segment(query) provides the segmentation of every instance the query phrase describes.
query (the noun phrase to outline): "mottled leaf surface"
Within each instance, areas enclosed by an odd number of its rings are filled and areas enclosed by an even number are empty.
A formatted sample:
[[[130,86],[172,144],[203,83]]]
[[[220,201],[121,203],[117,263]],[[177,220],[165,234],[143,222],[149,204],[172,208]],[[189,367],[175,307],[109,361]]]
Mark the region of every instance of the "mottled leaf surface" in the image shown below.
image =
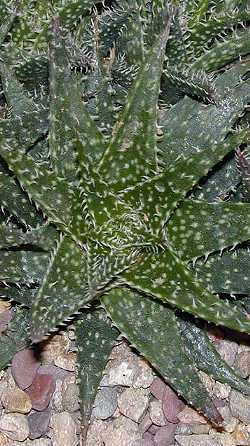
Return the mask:
[[[118,330],[112,326],[104,310],[100,308],[84,311],[76,322],[76,339],[78,347],[77,358],[77,378],[80,390],[80,401],[83,420],[83,427],[87,430],[91,415],[93,403],[109,356],[119,334]]]

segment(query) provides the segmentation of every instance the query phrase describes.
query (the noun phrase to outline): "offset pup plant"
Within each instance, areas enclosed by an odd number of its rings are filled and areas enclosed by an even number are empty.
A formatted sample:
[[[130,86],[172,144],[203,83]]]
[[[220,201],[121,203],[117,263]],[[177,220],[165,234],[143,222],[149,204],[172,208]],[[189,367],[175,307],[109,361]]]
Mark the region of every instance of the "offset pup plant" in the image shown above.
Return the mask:
[[[250,43],[247,25],[250,15],[245,4],[227,6],[221,1],[177,2],[167,7],[156,1],[130,0],[107,9],[96,2],[84,2],[84,12],[76,2],[56,2],[50,24],[39,8],[39,2],[32,4],[27,15],[27,29],[21,25],[25,9],[12,9],[9,22],[1,27],[2,50],[1,54],[2,118],[0,122],[0,176],[1,224],[0,295],[20,304],[1,344],[0,358],[2,367],[6,366],[14,353],[31,342],[40,342],[64,323],[75,321],[78,355],[78,375],[84,429],[86,433],[96,392],[109,355],[118,337],[123,336],[138,350],[179,394],[216,424],[221,423],[221,417],[199,377],[200,370],[250,396],[249,384],[224,362],[209,339],[203,321],[250,334],[249,302],[247,296],[250,292],[249,269],[250,209],[248,201],[249,185],[249,163],[247,156],[249,138],[247,106],[250,101],[249,59]],[[33,35],[32,23],[36,17],[40,27],[40,35]],[[25,326],[29,332],[29,339],[23,336]],[[89,9],[95,3],[99,9]]]

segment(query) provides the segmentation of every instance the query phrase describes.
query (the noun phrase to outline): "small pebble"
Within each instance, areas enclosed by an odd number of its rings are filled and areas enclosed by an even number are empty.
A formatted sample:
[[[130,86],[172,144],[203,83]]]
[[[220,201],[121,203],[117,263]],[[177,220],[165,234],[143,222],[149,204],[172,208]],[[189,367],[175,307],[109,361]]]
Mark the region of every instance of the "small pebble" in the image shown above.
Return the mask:
[[[112,365],[112,368],[108,369],[101,381],[100,386],[127,386],[129,387],[133,385],[133,382],[138,370],[135,361],[120,361]]]
[[[0,418],[0,431],[6,435],[10,439],[18,441],[22,441],[26,440],[29,435],[29,428],[27,418],[25,415],[11,413],[13,414],[3,414]]]
[[[79,391],[78,387],[76,383],[69,383],[64,389],[64,385],[63,384],[62,399],[62,406],[64,411],[67,411],[71,413],[75,412],[80,409],[79,408]]]
[[[223,435],[225,434],[218,434],[210,435],[202,434],[200,435],[190,435],[186,436],[180,435],[176,435],[175,438],[176,441],[178,446],[236,446],[236,444],[233,439],[228,435],[230,434]]]
[[[10,443],[10,439],[4,434],[0,432],[0,446],[6,446]]]
[[[149,393],[147,390],[143,389],[132,388],[128,388],[121,394],[118,400],[118,406],[121,413],[132,420],[138,422],[140,421],[145,413],[148,406],[149,400]]]
[[[52,446],[51,440],[47,438],[32,440],[26,440],[25,442],[19,443],[21,442],[16,442],[8,444],[8,446]]]
[[[32,349],[25,349],[15,354],[12,360],[11,371],[17,385],[23,390],[29,387],[32,383],[35,377],[37,370],[40,366],[40,362],[36,358]]]
[[[167,422],[163,412],[162,405],[161,401],[155,400],[156,401],[151,401],[149,408],[149,413],[152,423],[159,426],[164,426]]]
[[[117,391],[115,388],[109,387],[104,387],[98,392],[94,402],[93,415],[94,416],[99,419],[103,419],[104,420],[111,417],[114,413],[117,407]]]
[[[177,417],[182,423],[191,424],[195,424],[193,423],[200,424],[207,424],[207,420],[204,416],[200,414],[195,410],[188,406],[186,406],[183,410],[178,413]]]
[[[236,342],[223,339],[225,340],[221,340],[216,344],[216,348],[222,357],[228,365],[232,366],[234,363],[238,350],[238,345]]]
[[[29,439],[35,439],[39,438],[47,432],[49,427],[50,419],[51,415],[50,410],[46,410],[41,412],[34,412],[28,416],[28,421],[30,433],[29,437],[31,438]]]
[[[53,446],[78,446],[78,440],[76,432],[76,425],[74,420],[70,414],[66,412],[63,412],[58,414],[54,414],[51,419],[52,436]]]
[[[6,309],[6,310],[0,313],[0,334],[4,332],[8,327],[8,325],[11,319],[13,314],[11,310],[12,309]]]
[[[26,391],[30,398],[32,404],[32,408],[39,411],[46,409],[49,403],[55,389],[55,383],[53,377],[50,375],[41,374],[37,374],[34,379],[32,384]]]
[[[151,419],[148,413],[146,413],[146,414],[140,422],[139,426],[140,432],[144,433],[151,427],[152,423]]]
[[[234,366],[235,368],[240,374],[243,378],[247,378],[250,374],[250,351],[243,351],[237,355]]]
[[[134,446],[155,446],[155,444],[153,440],[149,439],[139,439],[141,440],[137,440],[131,445]]]
[[[138,424],[126,417],[121,416],[111,421],[107,425],[106,430],[103,432],[101,437],[105,446],[132,446],[135,441],[141,439],[141,434],[138,428]]]
[[[225,406],[221,407],[218,408],[218,410],[221,415],[223,419],[223,427],[225,431],[230,433],[234,431],[238,423],[238,420],[234,417],[232,415],[230,409],[226,404]]]
[[[53,394],[51,398],[51,408],[56,412],[63,412],[64,410],[62,399],[63,389],[63,381],[60,379],[56,379],[55,384],[55,389]]]
[[[65,370],[69,371],[74,372],[76,367],[76,353],[74,352],[68,352],[57,356],[54,361],[55,365]]]
[[[233,416],[246,424],[250,424],[250,397],[244,395],[234,390],[232,390],[230,394],[229,401],[231,412]]]
[[[174,439],[175,435],[176,425],[175,425],[171,423],[166,424],[168,425],[159,428],[156,433],[154,438],[154,442],[155,446],[170,446],[174,443]]]
[[[27,393],[17,387],[13,388],[6,388],[3,392],[1,396],[1,400],[2,404],[5,409],[6,412],[27,414],[28,413],[29,413],[32,407],[31,401]]]
[[[162,401],[164,394],[164,393],[166,389],[166,385],[163,380],[158,377],[154,379],[150,387],[150,391],[155,398]]]
[[[57,357],[58,357],[68,352],[70,346],[70,342],[71,342],[68,337],[67,332],[62,332],[62,333],[54,335],[55,336],[51,337],[40,344],[41,348],[41,355],[42,363],[45,364],[54,364]]]
[[[55,380],[58,379],[64,380],[66,378],[70,376],[74,376],[74,374],[73,373],[56,366],[51,364],[47,364],[45,365],[41,365],[37,371],[38,374],[48,374],[52,376]]]
[[[168,386],[166,386],[162,401],[164,414],[167,420],[172,423],[179,423],[179,418],[178,420],[177,415],[185,406],[185,404],[172,389]]]
[[[146,361],[142,359],[138,359],[138,368],[135,374],[133,382],[133,387],[140,388],[148,388],[152,384],[154,377],[152,369]]]

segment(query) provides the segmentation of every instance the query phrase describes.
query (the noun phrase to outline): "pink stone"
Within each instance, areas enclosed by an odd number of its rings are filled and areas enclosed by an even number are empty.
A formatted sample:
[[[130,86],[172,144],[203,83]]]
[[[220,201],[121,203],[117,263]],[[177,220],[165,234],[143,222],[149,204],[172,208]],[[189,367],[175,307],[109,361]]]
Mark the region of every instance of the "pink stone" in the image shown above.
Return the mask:
[[[157,377],[157,378],[154,379],[150,387],[150,391],[155,398],[159,400],[162,400],[167,386],[166,385],[163,380]]]
[[[28,422],[30,433],[29,438],[31,439],[35,439],[39,438],[47,432],[49,427],[50,419],[50,415],[51,415],[49,410],[46,410],[42,412],[35,412],[35,411],[28,416]]]
[[[177,415],[185,406],[185,404],[172,389],[168,386],[166,386],[162,402],[162,406],[164,414],[167,420],[171,423],[178,423],[179,421],[177,417]]]
[[[37,370],[40,365],[40,363],[36,358],[32,349],[25,349],[15,354],[12,360],[11,371],[15,381],[18,386],[23,390],[29,387],[32,383],[35,377]]]
[[[55,388],[55,382],[52,376],[48,374],[39,374],[37,373],[34,379],[32,384],[26,391],[30,398],[32,403],[32,408],[38,411],[42,411],[46,409],[54,392]]]
[[[168,425],[159,428],[156,433],[154,437],[154,440],[155,446],[170,446],[174,443],[174,439],[176,427],[176,425],[171,423],[166,424]]]
[[[47,364],[49,365],[41,365],[37,371],[38,374],[47,374],[52,375],[55,380],[58,379],[64,380],[66,377],[70,376],[74,376],[73,372],[70,372],[54,365],[53,365]]]

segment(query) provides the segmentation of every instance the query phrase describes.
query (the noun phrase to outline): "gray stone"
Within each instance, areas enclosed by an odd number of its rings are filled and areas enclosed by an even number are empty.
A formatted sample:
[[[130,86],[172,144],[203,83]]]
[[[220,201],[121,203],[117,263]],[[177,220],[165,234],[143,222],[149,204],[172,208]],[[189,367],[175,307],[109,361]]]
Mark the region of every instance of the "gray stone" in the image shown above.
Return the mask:
[[[238,419],[246,424],[250,424],[250,397],[248,397],[234,390],[232,391],[231,391],[229,400],[231,412],[234,417],[238,418]]]
[[[238,345],[236,342],[227,340],[221,340],[216,344],[216,348],[224,360],[231,366],[233,365],[236,358],[236,355],[238,351]]]
[[[118,406],[121,413],[132,420],[138,422],[140,421],[145,413],[149,403],[149,393],[146,389],[132,388],[128,388],[121,394],[118,400]]]
[[[182,423],[191,424],[197,423],[203,424],[207,424],[207,420],[203,415],[198,413],[197,411],[192,408],[188,406],[186,406],[182,411],[178,413],[177,417]]]
[[[11,413],[13,414],[3,414],[0,418],[0,431],[5,434],[8,438],[13,439],[11,440],[24,441],[29,435],[29,428],[27,418],[25,415],[17,414]]]
[[[211,426],[209,424],[205,424],[193,423],[195,424],[191,424],[190,426],[193,434],[208,434]]]
[[[61,379],[57,379],[55,383],[55,390],[52,397],[50,404],[51,408],[56,412],[62,412],[64,411],[62,399],[63,390],[62,387],[62,381]]]
[[[237,355],[234,366],[243,378],[247,378],[250,374],[250,351],[243,351]]]
[[[150,427],[151,427],[152,423],[151,419],[148,413],[146,413],[146,414],[141,421],[139,425],[139,428],[142,433],[146,433]]]
[[[155,444],[153,440],[149,439],[140,439],[142,440],[137,440],[131,445],[134,446],[155,446]]]
[[[16,442],[8,443],[8,445],[6,446],[52,446],[52,443],[50,439],[48,438],[40,438],[42,439],[31,440],[27,440],[23,442]]]
[[[142,388],[148,388],[152,384],[154,377],[152,369],[146,361],[142,359],[138,359],[138,368],[135,374],[133,382],[133,387]]]
[[[230,435],[231,434],[217,434],[209,435],[203,434],[201,435],[190,435],[186,436],[180,435],[176,435],[175,438],[176,441],[179,446],[236,446],[236,444],[234,440]]]
[[[78,446],[78,440],[76,432],[76,425],[74,420],[70,414],[66,412],[63,412],[58,414],[54,414],[51,419],[51,424],[52,432],[51,436],[52,438],[53,446]]]
[[[137,363],[136,365],[135,361],[126,360],[124,361],[118,361],[114,364],[112,366],[106,373],[103,378],[100,384],[102,386],[132,386],[138,370]]]
[[[73,412],[77,411],[79,408],[79,390],[77,384],[72,382],[73,383],[68,383],[68,385],[63,388],[62,397],[62,404],[64,411]]]
[[[105,446],[133,446],[134,441],[141,439],[141,434],[138,427],[138,424],[128,418],[123,416],[119,416],[119,417],[115,419],[110,423],[108,423],[106,430],[102,434],[102,439]]]
[[[94,403],[93,414],[96,418],[105,420],[106,419],[111,417],[114,413],[117,407],[117,391],[115,388],[109,387],[104,387],[98,392]]]
[[[233,417],[231,412],[229,406],[226,405],[222,407],[218,407],[218,410],[221,415],[223,419],[223,427],[225,431],[230,433],[234,431],[238,423],[238,420],[234,417]]]
[[[149,414],[153,424],[160,426],[164,426],[167,422],[163,412],[162,405],[161,401],[155,400],[156,401],[151,401],[149,408]]]

